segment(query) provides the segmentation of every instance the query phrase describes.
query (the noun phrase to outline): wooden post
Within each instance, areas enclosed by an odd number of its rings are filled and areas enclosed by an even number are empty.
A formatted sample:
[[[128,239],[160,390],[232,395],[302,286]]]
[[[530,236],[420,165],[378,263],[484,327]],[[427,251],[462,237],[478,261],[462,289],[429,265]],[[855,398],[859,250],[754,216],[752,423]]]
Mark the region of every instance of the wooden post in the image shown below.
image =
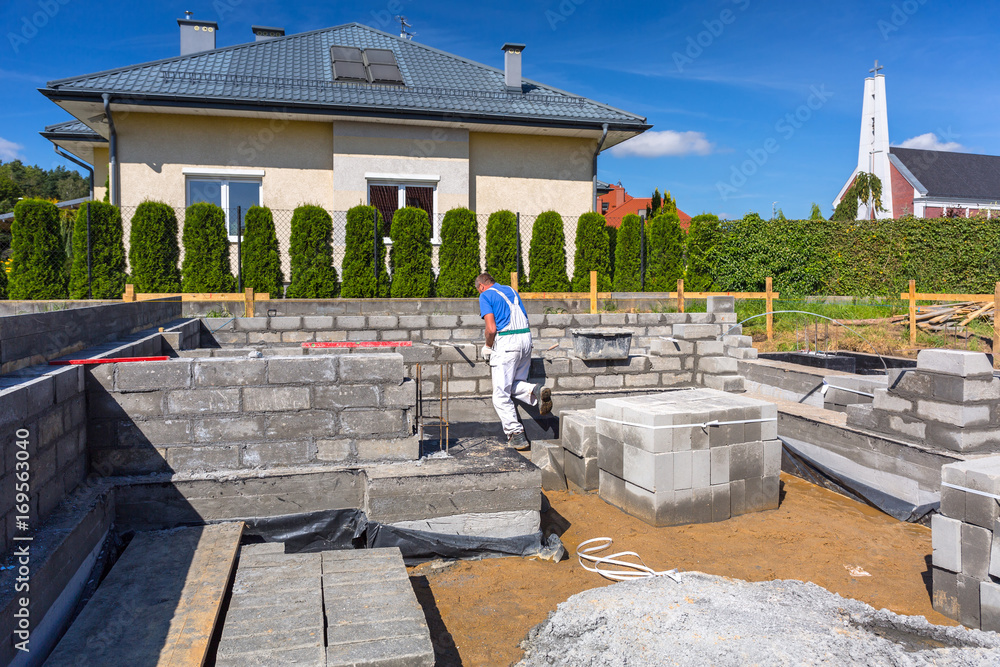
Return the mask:
[[[128,302],[133,302],[136,300],[134,290],[134,286],[131,284],[125,284],[125,290],[123,296],[123,301]]]
[[[683,279],[677,279],[677,292],[678,308],[678,312],[683,313],[685,312],[684,293],[684,283]]]
[[[993,320],[994,328],[993,345],[992,349],[994,364],[994,368],[1000,368],[1000,281],[995,284],[994,303],[994,313]]]
[[[597,307],[597,271],[590,271],[590,310],[591,314],[595,314],[598,312]]]
[[[510,286],[516,291],[518,291],[518,274],[515,270],[515,272],[511,272],[510,279]]]
[[[245,317],[254,317],[255,315],[254,308],[255,310],[254,301],[254,292],[253,288],[246,288],[244,293],[245,307]]]
[[[909,280],[909,291],[908,295],[909,307],[909,323],[910,347],[916,347],[916,316],[917,312],[916,307],[916,295],[915,280]]]
[[[766,277],[766,298],[766,330],[767,340],[769,341],[773,340],[773,282],[772,277]]]

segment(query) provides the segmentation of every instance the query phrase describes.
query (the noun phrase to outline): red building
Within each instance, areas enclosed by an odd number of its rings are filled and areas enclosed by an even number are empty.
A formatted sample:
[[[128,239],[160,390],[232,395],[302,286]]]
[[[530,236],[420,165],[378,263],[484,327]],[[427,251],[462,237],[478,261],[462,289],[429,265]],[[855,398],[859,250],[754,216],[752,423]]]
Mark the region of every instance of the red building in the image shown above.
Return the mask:
[[[603,188],[599,187],[598,210],[605,216],[608,226],[619,227],[624,216],[630,214],[635,214],[645,217],[647,206],[651,206],[652,198],[641,198],[633,197],[627,193],[622,185],[608,185]],[[681,227],[686,230],[692,217],[678,209],[678,214],[680,219]]]

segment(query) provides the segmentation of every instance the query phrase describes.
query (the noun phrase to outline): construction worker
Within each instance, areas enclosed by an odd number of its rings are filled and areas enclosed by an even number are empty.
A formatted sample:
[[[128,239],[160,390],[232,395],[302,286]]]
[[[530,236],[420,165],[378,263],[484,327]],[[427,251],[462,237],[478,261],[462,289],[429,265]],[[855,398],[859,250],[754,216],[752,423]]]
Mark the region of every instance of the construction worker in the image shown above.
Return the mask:
[[[532,342],[527,315],[517,291],[508,286],[497,284],[489,273],[483,273],[476,278],[475,285],[479,295],[480,313],[485,322],[485,344],[482,350],[483,357],[491,367],[493,390],[493,403],[510,446],[519,451],[528,450],[530,446],[514,405],[514,399],[531,406],[538,406],[540,415],[550,414],[552,407],[550,388],[526,382],[531,360]]]

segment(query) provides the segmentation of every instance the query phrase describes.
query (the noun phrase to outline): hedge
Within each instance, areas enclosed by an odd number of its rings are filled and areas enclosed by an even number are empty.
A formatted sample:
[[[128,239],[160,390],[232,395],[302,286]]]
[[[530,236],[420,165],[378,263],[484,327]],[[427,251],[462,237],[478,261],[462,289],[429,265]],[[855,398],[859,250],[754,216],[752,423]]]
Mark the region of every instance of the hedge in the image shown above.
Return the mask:
[[[470,298],[477,295],[474,283],[476,277],[482,272],[479,258],[480,248],[480,237],[475,213],[467,208],[457,208],[447,211],[443,219],[441,229],[441,243],[438,254],[439,272],[435,289],[437,297],[452,298]]]
[[[333,265],[332,234],[332,219],[328,212],[319,206],[309,205],[301,205],[294,210],[291,222],[290,261],[291,274],[286,296],[290,298],[332,298],[338,296],[340,289],[337,271]]]
[[[375,232],[376,217],[378,220],[378,229],[382,229],[381,217],[374,206],[357,205],[347,212],[345,253],[342,265],[342,277],[341,296],[345,298],[369,298],[389,296],[389,278],[385,266],[385,249],[382,234]],[[379,271],[377,277],[373,267],[373,257],[375,250],[373,243],[377,246]]]
[[[272,299],[282,298],[284,289],[284,276],[282,270],[278,243],[272,213],[269,208],[254,205],[246,210],[244,218],[244,234],[242,244],[242,281],[244,289],[250,288],[257,292],[269,294]]]
[[[656,292],[668,292],[676,290],[677,280],[684,277],[683,235],[677,213],[673,211],[667,211],[655,217],[648,225],[647,233],[646,290]]]
[[[5,267],[1,261],[0,264],[0,299],[8,299],[8,281],[7,272]]]
[[[89,202],[82,205],[77,212],[72,238],[73,254],[70,276],[69,297],[75,299],[86,299],[88,294],[87,241],[87,210],[90,209],[91,293],[93,299],[119,299],[124,292],[126,268],[122,221],[119,208],[102,202]]]
[[[534,292],[566,292],[570,286],[566,268],[565,239],[563,221],[559,213],[551,210],[537,216],[534,222],[529,252],[529,280],[530,290]]]
[[[588,212],[579,217],[577,225],[572,290],[576,292],[590,291],[590,271],[597,271],[597,290],[602,291],[609,291],[611,287],[611,274],[608,236],[606,230],[606,221],[603,215],[595,212]]]
[[[180,254],[178,240],[178,222],[173,208],[161,202],[145,201],[138,206],[131,221],[129,257],[131,271],[130,279],[136,293],[175,293],[181,291],[181,275],[178,266]]]
[[[720,222],[717,216],[710,214],[700,214],[691,219],[686,239],[686,252],[687,264],[684,278],[686,291],[713,291],[714,283],[714,274],[712,265],[711,254],[720,239]]]
[[[184,255],[181,270],[181,291],[188,293],[217,292],[230,293],[236,291],[236,279],[231,272],[230,251],[224,211],[215,204],[201,202],[190,205],[186,210],[182,236]]]
[[[11,245],[11,272],[9,278],[9,298],[15,300],[58,299],[67,297],[67,277],[65,271],[66,255],[59,227],[59,212],[56,206],[50,202],[36,199],[23,199],[15,206]]]
[[[433,296],[434,288],[434,277],[431,258],[431,226],[426,210],[414,207],[407,207],[396,210],[390,228],[390,237],[393,245],[390,252],[391,282],[390,293],[393,298],[427,298]]]
[[[486,257],[486,270],[498,284],[510,285],[510,275],[516,271],[519,278],[519,285],[524,282],[524,269],[522,256],[518,252],[519,247],[518,238],[519,232],[516,214],[508,210],[503,210],[492,213],[489,218],[487,226]]]
[[[615,256],[617,245],[617,235],[620,228],[609,225],[606,225],[605,230],[608,237],[609,245],[609,250],[608,255],[609,259],[610,275],[611,284],[614,284],[615,268]]]
[[[637,214],[627,214],[622,220],[621,226],[618,230],[615,254],[615,269],[613,285],[613,290],[617,292],[637,292],[641,290],[641,275],[640,256],[642,219]]]

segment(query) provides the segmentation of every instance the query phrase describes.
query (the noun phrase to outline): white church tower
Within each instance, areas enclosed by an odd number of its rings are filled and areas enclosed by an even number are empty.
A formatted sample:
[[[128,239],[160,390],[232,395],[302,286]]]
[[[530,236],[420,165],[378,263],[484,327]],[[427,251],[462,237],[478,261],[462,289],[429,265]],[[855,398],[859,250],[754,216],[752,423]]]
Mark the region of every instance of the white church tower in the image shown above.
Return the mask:
[[[848,188],[853,182],[858,173],[864,172],[871,173],[878,177],[882,185],[882,204],[886,211],[877,213],[878,218],[894,218],[892,207],[892,187],[889,154],[889,144],[885,81],[885,76],[879,73],[882,68],[876,60],[874,68],[870,70],[872,76],[865,79],[858,159],[856,170],[835,201],[834,206],[838,204]],[[872,215],[867,204],[859,202],[858,219],[871,219]]]

